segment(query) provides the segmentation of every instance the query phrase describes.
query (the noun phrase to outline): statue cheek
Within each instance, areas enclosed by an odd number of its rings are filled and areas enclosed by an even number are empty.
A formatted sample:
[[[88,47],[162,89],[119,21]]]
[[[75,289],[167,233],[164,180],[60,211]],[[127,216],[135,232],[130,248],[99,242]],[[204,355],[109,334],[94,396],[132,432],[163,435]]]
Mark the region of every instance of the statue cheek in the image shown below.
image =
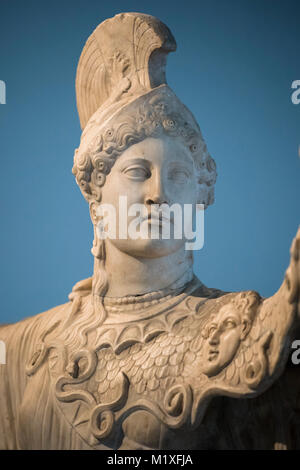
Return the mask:
[[[226,363],[227,364],[233,359],[236,353],[240,343],[240,337],[241,333],[239,328],[235,328],[231,330],[224,336],[224,337],[220,347],[221,352],[222,362]]]

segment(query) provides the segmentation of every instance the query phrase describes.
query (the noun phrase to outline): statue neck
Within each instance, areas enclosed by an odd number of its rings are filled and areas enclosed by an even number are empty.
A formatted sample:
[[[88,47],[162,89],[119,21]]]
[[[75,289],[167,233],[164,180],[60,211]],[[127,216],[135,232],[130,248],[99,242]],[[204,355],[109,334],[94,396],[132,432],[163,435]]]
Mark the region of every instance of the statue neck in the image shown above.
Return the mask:
[[[166,289],[177,289],[186,284],[192,279],[193,275],[192,264],[193,266],[193,258],[191,252],[186,252],[183,248],[167,256],[156,258],[137,258],[122,252],[108,241],[106,243],[106,250],[105,269],[108,281],[108,289],[106,293],[106,297],[115,297],[136,296]]]

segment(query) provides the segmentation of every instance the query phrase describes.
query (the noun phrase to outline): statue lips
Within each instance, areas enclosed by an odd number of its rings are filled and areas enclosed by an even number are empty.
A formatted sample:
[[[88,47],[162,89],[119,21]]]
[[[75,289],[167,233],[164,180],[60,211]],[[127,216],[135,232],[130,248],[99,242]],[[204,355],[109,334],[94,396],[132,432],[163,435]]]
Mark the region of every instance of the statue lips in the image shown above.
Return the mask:
[[[217,358],[219,354],[219,350],[214,348],[213,348],[209,350],[208,355],[208,360],[211,362],[217,359]]]
[[[149,214],[141,219],[141,223],[147,220],[149,224],[152,224],[162,226],[165,224],[173,224],[173,221],[171,216],[170,218],[162,214],[161,212],[153,213],[150,212]]]

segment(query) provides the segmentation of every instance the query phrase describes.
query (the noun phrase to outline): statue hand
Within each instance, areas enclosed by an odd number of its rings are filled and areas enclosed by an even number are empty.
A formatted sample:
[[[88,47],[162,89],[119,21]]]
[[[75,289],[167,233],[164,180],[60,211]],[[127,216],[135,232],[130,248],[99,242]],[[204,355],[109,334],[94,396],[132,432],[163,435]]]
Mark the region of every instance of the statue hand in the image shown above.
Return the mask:
[[[300,316],[300,228],[299,226],[296,236],[293,240],[290,251],[291,258],[289,267],[286,271],[285,277],[285,281],[288,289],[289,295],[288,299],[290,304],[296,304],[298,316]]]

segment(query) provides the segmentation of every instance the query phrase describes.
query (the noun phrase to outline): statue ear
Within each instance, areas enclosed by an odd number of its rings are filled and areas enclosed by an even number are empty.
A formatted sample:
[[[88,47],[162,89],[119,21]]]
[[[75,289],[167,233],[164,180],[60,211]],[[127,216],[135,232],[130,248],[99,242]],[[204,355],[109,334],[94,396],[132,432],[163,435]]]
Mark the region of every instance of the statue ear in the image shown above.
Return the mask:
[[[198,183],[198,188],[197,203],[200,204],[204,204],[204,208],[207,209],[208,206],[213,204],[214,202],[214,186],[207,187],[206,183],[199,182],[201,183]]]
[[[89,207],[90,215],[93,225],[96,226],[99,221],[99,217],[97,213],[97,211],[99,207],[99,203],[93,200],[89,203]]]
[[[242,321],[242,325],[241,340],[244,340],[247,335],[249,332],[251,328],[251,326],[250,322],[246,319],[244,318]]]

